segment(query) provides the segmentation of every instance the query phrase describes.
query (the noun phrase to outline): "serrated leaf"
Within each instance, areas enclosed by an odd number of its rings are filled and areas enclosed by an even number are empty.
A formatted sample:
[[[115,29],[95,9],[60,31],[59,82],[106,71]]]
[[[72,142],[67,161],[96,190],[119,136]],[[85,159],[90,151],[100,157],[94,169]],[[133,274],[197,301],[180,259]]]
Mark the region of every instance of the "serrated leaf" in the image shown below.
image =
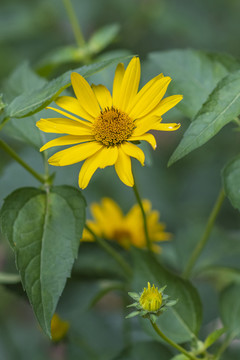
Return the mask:
[[[0,214],[3,232],[7,237],[15,253],[16,264],[21,276],[22,284],[26,291],[40,325],[45,333],[50,337],[51,335],[50,326],[52,317],[55,311],[57,303],[66,283],[66,279],[70,276],[71,271],[74,260],[77,256],[83,228],[85,221],[85,201],[81,194],[77,189],[67,186],[59,186],[51,189],[51,193],[31,188],[24,188],[17,190],[6,198]]]
[[[37,112],[38,112],[44,108],[57,98],[62,91],[71,85],[70,78],[72,71],[77,72],[86,78],[90,76],[112,64],[123,61],[127,58],[120,57],[88,65],[72,70],[68,71],[57,78],[49,82],[45,85],[38,89],[32,88],[28,91],[17,97],[6,108],[5,113],[6,117],[22,118],[23,117],[29,116]]]
[[[226,330],[230,331],[232,337],[235,338],[240,338],[240,304],[239,300],[240,294],[240,284],[233,284],[227,288],[222,291],[220,295],[220,315],[223,323],[226,328]]]
[[[240,212],[240,155],[239,155],[227,164],[223,171],[223,183],[225,192],[230,201],[234,208],[238,209]]]
[[[224,328],[220,328],[222,329],[218,329],[213,332],[208,336],[204,342],[204,349],[207,349],[208,348],[222,336],[226,331],[226,329]]]
[[[165,312],[158,317],[157,323],[161,330],[169,337],[176,342],[183,342],[188,341],[195,337],[199,329],[201,324],[202,309],[199,296],[195,288],[188,281],[184,280],[168,271],[154,258],[146,252],[136,249],[132,249],[135,264],[134,269],[134,280],[132,290],[139,291],[146,285],[148,281],[156,286],[167,285],[166,294],[170,296],[170,299],[174,299],[178,298],[178,303],[173,307],[171,307]],[[153,333],[151,327],[143,320],[147,329],[147,331]]]
[[[169,89],[169,93],[174,94],[183,94],[183,100],[179,103],[178,107],[186,116],[193,118],[197,113],[217,84],[223,77],[227,75],[228,71],[222,63],[214,59],[206,53],[202,51],[188,49],[186,50],[173,50],[150,53],[149,58],[153,68],[166,75],[170,75],[172,78],[172,82]]]
[[[211,94],[185,133],[180,143],[170,159],[168,164],[169,166],[204,144],[217,134],[222,128],[240,114],[240,70],[230,74],[220,81],[220,82]]]

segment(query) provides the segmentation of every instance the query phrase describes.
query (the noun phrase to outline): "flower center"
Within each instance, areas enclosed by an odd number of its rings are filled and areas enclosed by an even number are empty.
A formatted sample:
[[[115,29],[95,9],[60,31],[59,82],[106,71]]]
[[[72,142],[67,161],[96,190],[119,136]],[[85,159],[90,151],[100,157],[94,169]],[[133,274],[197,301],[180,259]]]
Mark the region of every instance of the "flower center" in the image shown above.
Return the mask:
[[[134,127],[134,122],[126,113],[112,107],[113,108],[105,108],[96,119],[93,126],[93,132],[96,140],[100,142],[107,147],[112,146],[118,145],[122,143],[128,139],[132,134]]]
[[[144,310],[151,311],[156,311],[160,309],[162,304],[162,295],[154,285],[151,288],[150,283],[148,283],[148,289],[144,288],[144,290],[139,300],[140,304]]]

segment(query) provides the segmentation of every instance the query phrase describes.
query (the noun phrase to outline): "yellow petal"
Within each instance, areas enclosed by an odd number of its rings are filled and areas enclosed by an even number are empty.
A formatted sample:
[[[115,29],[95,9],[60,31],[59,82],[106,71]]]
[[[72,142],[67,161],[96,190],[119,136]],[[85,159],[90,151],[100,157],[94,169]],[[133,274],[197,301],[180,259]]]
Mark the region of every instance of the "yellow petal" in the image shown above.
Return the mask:
[[[79,174],[79,187],[83,189],[87,187],[91,178],[95,172],[98,168],[104,168],[108,166],[114,165],[117,159],[118,155],[118,148],[116,147],[102,147],[97,153],[87,159],[82,166],[82,167]]]
[[[77,136],[71,135],[67,135],[55,139],[48,142],[43,146],[41,147],[40,152],[55,146],[59,146],[70,145],[94,140],[94,137],[92,136],[87,135]]]
[[[92,127],[88,124],[91,124],[83,121],[74,121],[69,119],[59,118],[49,118],[47,119],[42,119],[36,123],[36,126],[41,130],[45,132],[56,133],[60,133],[60,134],[64,133],[74,135],[92,135]]]
[[[128,186],[132,187],[134,185],[134,181],[132,173],[131,161],[130,157],[123,152],[121,148],[122,147],[119,147],[119,151],[118,158],[115,164],[115,169],[121,181]]]
[[[129,142],[126,142],[121,145],[121,149],[123,150],[125,154],[131,157],[137,158],[136,159],[140,162],[142,166],[144,166],[145,156],[143,151],[137,146]]]
[[[84,110],[84,109],[80,104],[79,100],[73,97],[67,96],[61,96],[54,102],[60,107],[74,114],[78,115],[78,116],[91,122],[95,121],[94,120],[94,118]]]
[[[106,108],[111,108],[112,106],[112,99],[111,95],[109,91],[105,86],[101,85],[92,85],[92,88],[94,92],[100,106],[103,111]]]
[[[98,103],[92,89],[88,83],[80,74],[73,72],[71,75],[71,80],[72,86],[76,96],[80,102],[81,106],[85,109],[85,111],[95,118],[99,115],[100,111]]]
[[[119,105],[120,110],[125,111],[127,110],[128,106],[137,93],[139,85],[140,79],[140,62],[138,57],[134,57],[130,62],[124,74],[121,87],[119,98],[118,107]]]
[[[137,93],[136,100],[136,104],[132,109],[129,114],[129,116],[135,119],[141,117],[145,116],[153,110],[159,103],[163,97],[172,78],[168,77],[164,77],[159,79],[154,83],[145,91],[141,94],[141,90],[138,95]]]
[[[56,166],[64,166],[74,164],[86,159],[87,158],[91,156],[97,152],[102,148],[102,145],[101,145],[95,141],[91,142],[88,142],[71,147],[58,152],[51,157],[50,157],[48,161],[51,165]]]
[[[136,136],[132,136],[127,140],[132,141],[146,141],[151,145],[154,150],[156,149],[157,145],[155,137],[151,134],[149,133],[147,133],[142,135]]]
[[[54,108],[50,107],[45,108],[48,109],[53,110],[61,114],[70,119],[77,121],[83,121],[78,118],[70,114],[59,109]]]
[[[183,98],[183,96],[181,95],[174,95],[172,96],[171,96],[164,98],[154,110],[154,114],[158,115],[156,116],[160,116],[162,115],[179,103]]]
[[[162,73],[160,74],[149,81],[145,84],[139,92],[138,92],[130,105],[127,110],[129,114],[134,106],[135,107],[138,102],[145,94],[149,92],[149,91],[152,87],[156,86],[156,83],[158,83],[158,80],[163,78],[164,77]]]
[[[161,120],[162,119],[156,116],[147,116],[145,117],[135,121],[135,125],[136,127],[133,131],[133,132],[132,136],[136,137],[144,134],[150,130],[153,129],[157,122],[157,125]]]
[[[113,85],[112,97],[113,99],[113,106],[117,108],[119,108],[119,103],[121,87],[123,78],[125,71],[123,63],[119,63],[117,66],[115,73]]]
[[[181,125],[182,124],[172,123],[162,123],[160,122],[153,127],[152,128],[153,130],[166,131],[174,131],[179,129]]]

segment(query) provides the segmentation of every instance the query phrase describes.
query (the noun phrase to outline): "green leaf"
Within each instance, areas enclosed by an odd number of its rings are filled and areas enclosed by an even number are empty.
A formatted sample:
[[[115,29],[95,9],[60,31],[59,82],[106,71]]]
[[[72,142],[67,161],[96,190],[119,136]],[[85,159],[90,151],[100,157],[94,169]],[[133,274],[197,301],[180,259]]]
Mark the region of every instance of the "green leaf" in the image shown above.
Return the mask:
[[[200,273],[200,278],[202,278],[206,279],[207,278],[211,280],[216,288],[222,290],[228,286],[233,283],[239,283],[240,285],[240,270],[236,268],[231,267],[217,266],[210,266],[208,267],[203,269]]]
[[[189,358],[182,354],[179,354],[170,359],[171,360],[188,360]]]
[[[3,90],[5,100],[9,103],[16,97],[28,91],[32,88],[36,89],[40,88],[45,85],[47,81],[36,74],[32,70],[27,62],[26,62],[17,67],[4,84]],[[2,131],[9,136],[15,139],[19,140],[23,142],[31,145],[38,149],[43,145],[43,134],[36,126],[36,121],[39,120],[40,114],[38,115],[34,115],[30,117],[25,118],[20,121],[17,119],[12,118],[11,120],[7,122]]]
[[[89,53],[93,54],[97,54],[110,44],[111,44],[119,32],[121,27],[117,24],[110,24],[101,28],[94,33],[88,42],[87,46]]]
[[[168,285],[165,291],[170,297],[170,299],[178,299],[178,303],[159,316],[157,323],[161,330],[169,337],[176,342],[183,342],[188,341],[195,337],[201,325],[202,309],[199,296],[195,288],[188,281],[184,280],[165,269],[157,260],[147,253],[136,249],[132,249],[135,263],[133,288],[131,290],[136,291],[140,291],[146,286],[148,281],[156,286],[160,287],[164,285]],[[150,332],[151,327],[147,325],[148,327],[148,331]]]
[[[170,94],[183,94],[183,100],[179,103],[178,108],[188,117],[193,118],[197,113],[205,102],[210,94],[222,78],[227,75],[228,71],[223,64],[217,61],[207,54],[201,51],[186,49],[188,50],[174,50],[158,52],[154,52],[149,55],[150,63],[156,70],[172,77],[172,83],[169,89]]]
[[[122,269],[111,256],[95,242],[85,242],[81,242],[81,246],[78,258],[74,264],[73,270],[73,274],[75,277],[82,278],[82,277],[90,279],[113,279],[115,278],[120,279],[124,278],[124,273]],[[121,252],[124,257],[124,251],[118,247],[117,251]]]
[[[225,192],[231,203],[233,207],[239,210],[240,212],[240,155],[239,155],[229,162],[223,170],[223,183]]]
[[[17,274],[12,274],[8,273],[0,272],[0,284],[14,284],[20,282],[20,276]]]
[[[153,360],[168,360],[171,358],[172,354],[168,349],[168,348],[161,344],[157,342],[151,341],[140,341],[142,342],[137,342],[128,348],[124,349],[114,360],[148,360],[146,359]]]
[[[218,329],[211,333],[206,339],[204,343],[204,349],[207,349],[208,348],[222,336],[226,331],[226,329],[224,328],[220,328],[222,329]]]
[[[230,74],[221,80],[209,97],[185,133],[180,143],[170,159],[168,165],[171,165],[191,152],[204,144],[218,133],[222,128],[224,126],[233,120],[240,112],[240,70]]]
[[[227,330],[230,331],[232,337],[235,338],[240,338],[240,304],[239,300],[240,296],[240,284],[233,284],[227,288],[222,291],[220,295],[220,313],[222,321]]]
[[[51,335],[50,329],[51,319],[55,311],[57,303],[66,283],[66,279],[70,276],[71,271],[74,260],[77,256],[83,228],[85,221],[85,201],[81,194],[77,189],[67,186],[59,186],[51,189],[51,193],[31,188],[24,188],[17,190],[6,198],[0,214],[2,225],[3,234],[6,235],[15,253],[17,267],[20,273],[23,286],[26,291],[40,325],[45,333],[50,337]]]
[[[72,71],[77,72],[86,78],[114,63],[120,62],[126,59],[121,57],[99,62],[72,70],[68,71],[57,78],[49,82],[45,85],[40,88],[31,87],[28,91],[17,97],[6,108],[6,117],[22,118],[23,117],[29,116],[37,112],[38,112],[44,108],[57,98],[62,91],[71,85],[70,78]]]

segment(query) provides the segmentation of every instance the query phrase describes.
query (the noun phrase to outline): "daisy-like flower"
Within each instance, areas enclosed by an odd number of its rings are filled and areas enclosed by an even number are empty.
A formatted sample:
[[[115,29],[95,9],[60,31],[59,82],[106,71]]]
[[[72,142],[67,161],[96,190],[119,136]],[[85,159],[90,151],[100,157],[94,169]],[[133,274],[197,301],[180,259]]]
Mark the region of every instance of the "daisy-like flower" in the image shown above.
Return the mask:
[[[112,95],[104,85],[91,85],[78,73],[71,73],[71,81],[76,97],[62,96],[57,99],[56,104],[63,110],[47,107],[66,117],[42,119],[36,123],[38,128],[45,132],[68,134],[48,142],[39,150],[42,151],[55,146],[74,145],[55,154],[49,158],[49,164],[56,166],[64,166],[84,161],[79,174],[79,185],[82,189],[86,188],[91,178],[97,169],[113,165],[119,177],[124,184],[132,187],[134,183],[131,166],[131,157],[136,158],[143,166],[145,158],[143,151],[134,143],[140,141],[147,141],[155,150],[156,141],[153,135],[148,132],[152,130],[172,131],[178,129],[180,125],[175,123],[161,123],[162,115],[178,103],[182,99],[182,95],[175,95],[162,99],[171,80],[169,76],[165,77],[161,74],[152,79],[139,91],[140,73],[140,62],[138,57],[133,57],[125,71],[123,63],[117,65],[113,85]]]
[[[100,204],[94,202],[91,206],[91,210],[94,220],[86,222],[89,227],[97,236],[102,237],[108,240],[116,242],[127,250],[132,245],[141,248],[146,248],[146,243],[143,220],[142,217],[141,210],[138,204],[134,205],[125,216],[118,204],[110,198],[103,198]],[[149,237],[152,242],[157,242],[169,240],[172,237],[170,233],[165,232],[165,224],[159,222],[159,212],[151,209],[151,202],[147,200],[143,200],[143,205],[147,218],[147,223],[149,231]],[[93,241],[94,239],[87,229],[84,229],[82,241]],[[152,247],[155,252],[159,252],[161,249],[156,243]]]

